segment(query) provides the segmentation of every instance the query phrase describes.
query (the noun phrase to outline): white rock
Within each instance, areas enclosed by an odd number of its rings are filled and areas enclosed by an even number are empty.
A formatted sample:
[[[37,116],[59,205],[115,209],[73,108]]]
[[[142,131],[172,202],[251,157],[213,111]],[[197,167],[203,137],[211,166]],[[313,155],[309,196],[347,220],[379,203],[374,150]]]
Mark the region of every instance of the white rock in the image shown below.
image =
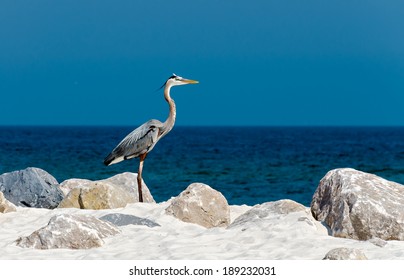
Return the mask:
[[[230,229],[240,227],[244,230],[252,227],[256,226],[260,227],[260,225],[265,226],[269,223],[272,223],[274,219],[276,222],[280,222],[278,216],[285,216],[292,213],[300,213],[297,215],[296,224],[300,222],[304,222],[311,227],[316,228],[316,222],[312,216],[308,212],[307,208],[303,205],[296,202],[288,199],[282,200],[255,205],[255,206],[234,220],[234,221],[228,228]]]
[[[230,221],[230,209],[226,199],[221,193],[202,183],[193,183],[177,197],[172,200],[170,206],[166,208],[166,213],[175,217],[185,222],[198,224],[207,228],[216,227],[226,227]]]
[[[369,259],[366,256],[361,250],[353,248],[336,248],[331,250],[330,250],[323,259],[324,260],[365,260]]]
[[[313,215],[319,221],[324,222],[328,225],[333,236],[362,240],[366,240],[374,238],[380,238],[384,240],[404,240],[404,186],[394,182],[388,181],[375,175],[359,171],[352,169],[347,168],[343,169],[336,169],[328,172],[320,182],[318,187],[313,197],[311,208]]]
[[[89,216],[61,214],[63,215],[57,215],[51,218],[48,225],[32,233],[31,235],[17,239],[16,244],[21,247],[25,248],[44,249],[54,249],[58,248],[77,249],[87,249],[102,246],[104,243],[103,238],[115,235],[121,231],[115,227],[110,223],[102,221],[94,217]]]

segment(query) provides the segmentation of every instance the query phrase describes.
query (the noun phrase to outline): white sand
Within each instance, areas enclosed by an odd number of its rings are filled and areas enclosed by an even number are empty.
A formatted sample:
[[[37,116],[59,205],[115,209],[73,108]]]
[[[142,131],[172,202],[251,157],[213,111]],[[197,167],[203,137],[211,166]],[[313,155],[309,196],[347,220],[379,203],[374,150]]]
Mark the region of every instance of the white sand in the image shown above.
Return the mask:
[[[169,259],[242,259],[321,260],[329,250],[340,247],[358,248],[362,250],[369,259],[404,259],[404,242],[396,241],[390,241],[383,247],[379,247],[368,241],[358,241],[328,236],[326,228],[318,222],[309,220],[309,212],[297,212],[286,215],[279,215],[273,214],[264,220],[229,229],[221,228],[206,229],[194,224],[185,223],[165,214],[165,209],[170,203],[165,202],[157,204],[131,204],[124,208],[108,210],[57,209],[53,210],[37,209],[18,207],[17,212],[0,214],[0,259],[10,260],[19,259],[111,259],[152,259],[156,260]],[[99,248],[84,250],[56,249],[48,250],[24,249],[15,245],[15,240],[21,236],[26,236],[46,225],[51,217],[63,213],[92,215],[98,218],[109,213],[117,213],[130,214],[150,219],[158,223],[162,226],[151,228],[145,226],[131,225],[120,227],[123,233],[105,239],[105,244]],[[249,209],[251,206],[231,206],[232,220]]]

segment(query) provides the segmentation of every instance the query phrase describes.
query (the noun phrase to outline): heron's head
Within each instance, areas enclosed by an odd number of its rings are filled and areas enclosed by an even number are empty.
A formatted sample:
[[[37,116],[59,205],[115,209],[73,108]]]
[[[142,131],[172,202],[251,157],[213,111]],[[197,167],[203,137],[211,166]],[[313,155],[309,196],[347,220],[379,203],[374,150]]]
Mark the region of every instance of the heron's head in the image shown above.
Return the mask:
[[[179,76],[175,74],[174,74],[170,77],[169,77],[165,84],[161,87],[167,86],[172,87],[172,86],[176,86],[190,84],[194,84],[199,83],[198,81],[194,80],[187,79]]]

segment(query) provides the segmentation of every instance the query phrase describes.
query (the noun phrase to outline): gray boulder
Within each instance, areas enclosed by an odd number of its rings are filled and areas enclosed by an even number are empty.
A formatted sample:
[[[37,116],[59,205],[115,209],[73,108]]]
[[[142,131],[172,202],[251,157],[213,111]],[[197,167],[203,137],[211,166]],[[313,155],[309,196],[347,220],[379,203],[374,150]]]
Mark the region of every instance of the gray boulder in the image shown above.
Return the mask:
[[[207,228],[216,227],[227,227],[230,221],[230,208],[225,198],[221,193],[202,183],[193,183],[177,197],[172,200],[170,206],[165,210],[167,215],[171,215],[185,222],[198,224]]]
[[[7,200],[5,198],[2,192],[0,192],[0,213],[16,212],[16,206]]]
[[[364,253],[361,250],[352,248],[336,248],[331,250],[330,250],[323,259],[324,260],[366,260],[368,259]]]
[[[31,167],[23,170],[6,173],[0,175],[0,190],[4,195],[7,200],[18,206],[53,209],[57,207],[59,203],[63,198],[63,193],[56,187],[58,184],[57,180],[51,175],[42,169]]]
[[[67,249],[87,249],[102,246],[104,243],[103,238],[115,235],[121,231],[111,224],[90,216],[61,214],[63,215],[57,215],[51,218],[48,225],[34,232],[30,235],[25,237],[21,237],[15,241],[17,245],[23,248],[46,249],[66,248]]]
[[[160,226],[159,224],[149,219],[137,217],[137,216],[118,213],[114,213],[112,214],[108,214],[103,216],[99,218],[100,220],[107,221],[117,226],[136,225],[143,225],[149,227],[153,227]]]
[[[379,238],[385,240],[404,240],[404,186],[394,182],[388,181],[375,175],[347,168],[342,169],[336,169],[328,172],[320,182],[312,200],[311,209],[313,216],[319,221],[323,222],[328,225],[333,236],[361,240],[366,240],[374,238]]]

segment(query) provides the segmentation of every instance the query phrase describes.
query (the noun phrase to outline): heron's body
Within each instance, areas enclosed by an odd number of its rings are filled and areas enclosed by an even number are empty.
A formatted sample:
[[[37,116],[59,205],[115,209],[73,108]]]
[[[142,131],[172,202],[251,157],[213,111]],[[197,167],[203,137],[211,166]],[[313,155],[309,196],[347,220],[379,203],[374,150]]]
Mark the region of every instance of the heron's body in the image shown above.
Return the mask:
[[[146,154],[152,150],[159,139],[165,135],[163,135],[162,126],[164,124],[157,120],[153,119],[145,123],[139,127],[134,130],[123,139],[117,146],[107,157],[104,162],[107,165],[115,164],[124,160],[130,159],[138,157],[143,154]]]
[[[153,149],[157,142],[169,132],[173,128],[176,117],[176,109],[174,100],[170,97],[170,90],[172,86],[196,83],[198,82],[196,81],[185,79],[174,74],[174,75],[169,78],[165,84],[164,92],[164,96],[169,105],[169,115],[166,121],[163,123],[158,120],[152,119],[135,129],[122,140],[104,160],[104,164],[107,166],[113,164],[126,160],[139,157],[140,159],[139,169],[137,181],[138,185],[139,201],[143,203],[142,190],[142,177],[143,163],[148,153]]]

